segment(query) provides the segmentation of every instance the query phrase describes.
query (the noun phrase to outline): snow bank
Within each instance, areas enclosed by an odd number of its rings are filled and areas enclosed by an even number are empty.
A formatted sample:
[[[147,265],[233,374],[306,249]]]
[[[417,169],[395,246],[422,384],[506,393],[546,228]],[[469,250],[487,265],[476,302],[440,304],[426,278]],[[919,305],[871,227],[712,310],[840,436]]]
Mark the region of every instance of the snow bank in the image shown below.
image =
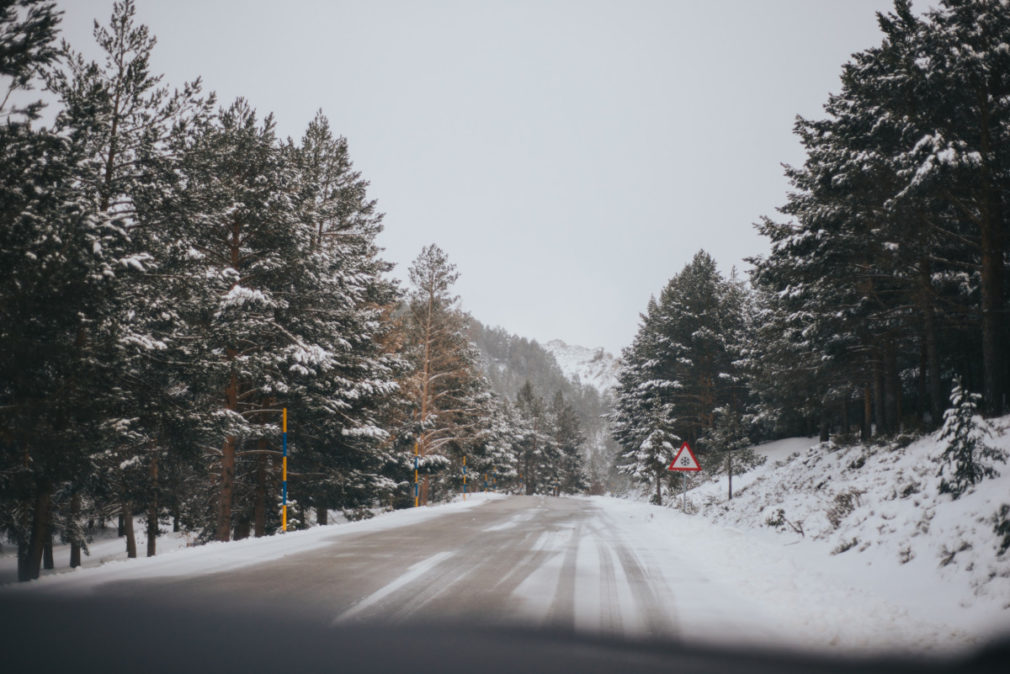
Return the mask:
[[[944,448],[932,435],[902,447],[900,442],[882,446],[839,446],[810,439],[790,439],[754,448],[768,459],[763,466],[734,479],[734,500],[728,500],[726,476],[688,491],[688,499],[701,515],[695,519],[746,532],[748,538],[787,548],[794,563],[825,573],[904,612],[894,617],[895,638],[905,643],[899,623],[923,620],[938,627],[925,633],[942,645],[967,644],[1010,633],[1010,551],[998,555],[999,540],[994,530],[996,513],[1002,504],[1010,503],[1010,465],[1001,466],[1001,476],[981,482],[957,500],[939,492],[938,459]],[[996,421],[999,432],[990,444],[1010,450],[1009,417]],[[823,611],[840,611],[839,598],[813,593],[810,599]],[[679,497],[670,504],[680,507]]]
[[[190,576],[216,573],[273,560],[326,546],[343,536],[359,533],[381,531],[405,526],[443,515],[453,510],[473,507],[504,496],[492,493],[469,494],[465,503],[460,498],[449,504],[384,513],[368,520],[313,527],[305,530],[229,542],[213,542],[194,547],[180,547],[150,558],[118,559],[90,568],[86,566],[44,576],[35,581],[3,586],[0,591],[16,591],[33,590],[64,593],[87,593],[105,583],[148,578]],[[143,548],[138,535],[138,551],[143,555]],[[114,539],[118,546],[124,545],[121,539]]]

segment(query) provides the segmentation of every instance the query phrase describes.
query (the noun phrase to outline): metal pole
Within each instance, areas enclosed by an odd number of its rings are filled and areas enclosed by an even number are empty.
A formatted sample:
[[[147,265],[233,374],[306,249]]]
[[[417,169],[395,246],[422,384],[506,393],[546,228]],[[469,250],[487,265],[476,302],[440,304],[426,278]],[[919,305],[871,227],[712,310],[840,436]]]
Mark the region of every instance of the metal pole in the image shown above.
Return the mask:
[[[287,528],[287,460],[288,455],[287,442],[287,410],[285,406],[282,411],[282,445],[283,449],[282,468],[282,531],[286,532]]]
[[[418,471],[419,443],[415,442],[414,453],[414,507],[419,507],[419,494]]]
[[[681,471],[682,496],[682,512],[686,512],[686,478],[685,474]]]

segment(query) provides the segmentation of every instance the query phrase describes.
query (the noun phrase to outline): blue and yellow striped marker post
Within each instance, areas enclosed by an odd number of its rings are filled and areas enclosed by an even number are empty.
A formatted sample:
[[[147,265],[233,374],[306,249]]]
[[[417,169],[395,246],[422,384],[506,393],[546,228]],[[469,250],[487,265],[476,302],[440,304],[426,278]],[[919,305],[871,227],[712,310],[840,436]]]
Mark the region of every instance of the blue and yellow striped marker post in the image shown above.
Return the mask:
[[[414,454],[414,507],[419,507],[419,492],[418,469],[419,448],[419,444],[415,441]]]
[[[466,455],[463,458],[463,500],[465,503],[467,492],[467,476],[466,459]]]
[[[283,450],[282,463],[282,531],[286,532],[287,528],[287,459],[288,455],[287,442],[287,409],[283,407],[282,414],[282,446]]]

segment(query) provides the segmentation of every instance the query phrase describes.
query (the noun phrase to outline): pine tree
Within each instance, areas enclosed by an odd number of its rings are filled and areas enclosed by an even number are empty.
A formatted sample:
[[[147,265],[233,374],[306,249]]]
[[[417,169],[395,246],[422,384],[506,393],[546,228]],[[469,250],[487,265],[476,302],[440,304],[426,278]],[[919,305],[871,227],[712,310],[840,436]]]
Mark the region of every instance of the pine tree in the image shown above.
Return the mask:
[[[849,402],[861,396],[864,439],[875,425],[878,432],[897,432],[913,405],[922,423],[936,424],[942,402],[942,372],[958,369],[981,381],[988,414],[1000,410],[1010,372],[998,346],[1006,339],[1005,310],[1006,194],[995,186],[1005,180],[1010,137],[996,120],[1005,118],[1010,62],[1003,46],[1010,37],[1010,22],[1001,2],[947,2],[919,17],[907,0],[897,0],[892,13],[877,15],[884,37],[880,45],[856,54],[842,69],[842,90],[825,104],[826,120],[798,120],[796,130],[808,153],[804,166],[786,170],[794,189],[782,211],[794,221],[778,223],[765,220],[758,229],[772,241],[771,255],[755,262],[754,284],[775,295],[789,333],[802,329],[809,362],[818,366],[812,381],[824,438],[829,415],[847,426]]]
[[[56,191],[69,174],[63,161],[64,147],[59,138],[32,129],[29,122],[37,116],[41,105],[18,107],[13,100],[33,87],[40,73],[56,56],[54,41],[59,18],[51,3],[29,3],[22,15],[21,3],[7,2],[0,5],[0,74],[8,84],[0,103],[0,266],[5,270],[0,276],[0,528],[18,547],[18,580],[37,578],[41,564],[42,540],[47,524],[39,516],[37,492],[46,488],[43,469],[58,468],[35,461],[35,446],[43,447],[53,431],[42,426],[45,394],[55,391],[52,365],[66,357],[66,350],[43,342],[62,331],[57,323],[39,316],[48,298],[33,296],[32,291],[43,286],[49,273],[42,265],[59,261],[59,249],[53,238],[60,229],[49,223],[62,208]]]
[[[518,413],[520,434],[519,457],[521,480],[527,495],[538,494],[556,494],[560,481],[560,452],[552,431],[552,424],[548,410],[543,400],[535,391],[528,380],[522,387],[517,395],[515,407]]]
[[[55,40],[60,19],[55,3],[47,0],[4,0],[0,5],[0,74],[7,82],[7,89],[0,98],[0,120],[6,124],[22,125],[36,118],[44,105],[39,101],[24,103],[19,100],[35,87],[44,71],[57,57],[58,51]]]
[[[424,248],[411,266],[409,272],[412,286],[403,327],[406,358],[412,366],[412,372],[401,386],[412,407],[414,443],[404,465],[412,470],[415,457],[422,479],[415,499],[424,505],[431,499],[433,486],[438,487],[450,466],[461,465],[463,450],[478,436],[489,393],[479,374],[479,355],[468,338],[467,316],[458,308],[458,297],[451,293],[459,274],[440,248],[433,244]]]
[[[667,406],[660,408],[655,412],[651,421],[651,429],[638,446],[625,444],[617,460],[618,470],[644,485],[655,484],[655,492],[651,500],[655,505],[663,505],[662,486],[668,474],[668,468],[683,440],[671,430],[673,418],[672,410]]]
[[[45,546],[53,533],[53,497],[66,483],[92,473],[90,456],[95,450],[102,416],[93,385],[102,379],[103,367],[96,341],[84,339],[95,326],[106,324],[114,306],[116,279],[128,250],[128,233],[96,212],[94,206],[76,189],[82,161],[71,136],[30,128],[29,120],[38,112],[38,106],[8,109],[6,99],[1,106],[7,121],[0,130],[0,164],[3,172],[0,191],[0,260],[5,270],[0,288],[0,407],[3,423],[0,440],[3,451],[3,493],[11,498],[8,524],[19,546],[19,579],[37,578]],[[0,68],[11,76],[12,91],[25,88],[53,58],[51,40],[56,19],[51,5],[28,3],[23,23],[17,9],[5,4],[2,13],[4,43]]]
[[[954,499],[959,498],[968,488],[984,479],[999,476],[993,463],[1006,461],[1006,453],[985,443],[993,434],[989,424],[978,415],[978,406],[982,395],[966,391],[956,379],[950,398],[951,407],[944,413],[944,424],[937,437],[948,442],[939,459],[942,463],[939,473],[941,493],[950,493]]]
[[[236,467],[252,464],[280,435],[280,408],[299,371],[291,361],[300,358],[314,366],[327,359],[327,351],[302,335],[287,314],[301,275],[311,273],[311,231],[299,222],[291,197],[296,185],[295,175],[275,139],[272,116],[259,121],[253,109],[241,98],[201,127],[183,154],[181,172],[185,187],[178,196],[178,230],[184,234],[191,266],[186,270],[190,291],[179,303],[186,324],[195,327],[188,344],[187,362],[192,371],[191,385],[204,404],[201,427],[220,438],[220,453],[210,457],[220,478],[205,524],[217,540],[228,540],[243,512],[232,513],[237,488],[247,498],[252,492],[250,484],[236,484]],[[297,453],[297,441],[293,436],[290,451]]]
[[[175,188],[177,162],[168,149],[173,137],[198,118],[208,115],[212,99],[201,98],[199,81],[187,84],[182,91],[170,92],[148,68],[155,41],[146,26],[136,24],[133,1],[116,2],[107,28],[96,24],[93,36],[106,55],[102,63],[87,62],[65,45],[66,69],[53,72],[49,86],[60,95],[63,108],[57,118],[57,128],[68,137],[76,161],[77,189],[94,208],[96,220],[121,237],[102,316],[83,328],[78,339],[92,351],[102,378],[91,383],[101,406],[102,446],[116,449],[99,454],[97,467],[113,487],[114,499],[132,512],[131,502],[140,501],[148,519],[148,554],[153,556],[158,528],[158,463],[164,458],[171,426],[186,424],[179,397],[182,372],[173,363],[179,362],[177,341],[185,337],[184,322],[176,309],[179,285],[176,277],[179,240],[172,230],[165,206]],[[142,471],[144,478],[117,475],[120,464]]]
[[[499,490],[509,490],[519,488],[519,452],[523,434],[515,407],[507,401],[493,397],[486,421],[478,435],[476,445],[468,463],[469,488],[476,491],[479,475],[492,475]]]
[[[316,507],[319,521],[325,522],[327,507],[352,508],[371,503],[377,498],[388,499],[396,484],[381,474],[383,467],[395,459],[388,450],[390,433],[380,425],[379,414],[397,390],[395,378],[403,366],[394,356],[382,352],[381,343],[389,324],[383,314],[398,298],[398,290],[383,275],[391,266],[380,258],[375,239],[382,227],[382,216],[367,195],[368,183],[353,169],[345,139],[332,136],[327,119],[319,112],[308,128],[299,147],[287,149],[298,173],[297,207],[300,224],[310,231],[310,250],[303,253],[307,263],[286,294],[285,326],[302,341],[287,348],[293,384],[284,396],[298,413],[300,474],[291,486],[304,495],[303,505]],[[309,342],[318,349],[313,353],[307,350]]]
[[[562,393],[557,391],[550,406],[554,425],[554,440],[558,449],[559,487],[560,493],[574,494],[584,492],[589,486],[585,466],[585,449],[586,439],[582,431],[579,417],[573,406],[566,401]]]

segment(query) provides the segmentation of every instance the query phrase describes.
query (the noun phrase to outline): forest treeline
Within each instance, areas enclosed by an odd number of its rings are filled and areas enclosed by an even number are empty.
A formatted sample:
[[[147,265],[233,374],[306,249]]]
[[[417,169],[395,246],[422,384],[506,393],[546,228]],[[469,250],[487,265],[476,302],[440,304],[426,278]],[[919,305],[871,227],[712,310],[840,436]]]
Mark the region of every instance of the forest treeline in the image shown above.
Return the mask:
[[[287,409],[289,527],[326,522],[328,511],[405,506],[445,499],[462,490],[463,457],[479,487],[484,476],[498,488],[542,494],[581,491],[587,486],[579,457],[584,438],[576,413],[563,394],[524,384],[510,400],[494,393],[469,335],[470,321],[452,291],[458,273],[436,244],[424,248],[411,266],[407,289],[391,280],[376,241],[383,219],[363,177],[353,168],[345,138],[335,135],[321,111],[298,141],[276,137],[272,116],[261,116],[242,98],[222,107],[195,81],[173,91],[149,70],[155,37],[136,21],[133,0],[115,2],[111,19],[93,31],[104,58],[92,63],[58,40],[59,13],[51,1],[0,1],[0,73],[7,88],[0,108],[0,530],[18,547],[19,579],[32,579],[51,564],[54,538],[71,544],[71,566],[79,566],[91,526],[119,518],[131,557],[136,555],[134,514],[147,520],[147,555],[155,554],[160,521],[216,541],[273,533],[280,524],[282,410]],[[41,103],[28,103],[39,85],[55,98],[51,125],[40,124]]]
[[[863,439],[938,428],[955,380],[982,394],[982,407],[989,416],[1006,413],[1009,373],[1007,234],[1010,221],[1010,11],[1001,0],[943,0],[938,7],[917,15],[907,0],[897,0],[891,12],[877,14],[883,37],[880,45],[857,53],[842,67],[840,92],[829,97],[823,119],[796,119],[795,131],[807,153],[803,166],[786,168],[792,188],[778,217],[762,219],[757,228],[771,242],[769,254],[751,259],[750,283],[720,275],[711,257],[700,252],[648,305],[634,343],[625,350],[614,424],[624,470],[659,488],[671,451],[687,440],[708,458],[705,470],[729,468],[736,449],[758,440],[797,434],[828,436],[835,433]]]
[[[624,491],[627,480],[615,471],[614,459],[617,447],[610,434],[608,419],[613,407],[612,392],[598,390],[592,386],[568,379],[550,352],[535,341],[512,334],[500,327],[491,328],[471,319],[470,338],[479,351],[491,389],[504,399],[514,400],[528,381],[536,391],[555,396],[559,394],[575,410],[584,439],[583,449],[586,477],[590,484],[590,492],[596,494],[608,492],[617,493]]]

